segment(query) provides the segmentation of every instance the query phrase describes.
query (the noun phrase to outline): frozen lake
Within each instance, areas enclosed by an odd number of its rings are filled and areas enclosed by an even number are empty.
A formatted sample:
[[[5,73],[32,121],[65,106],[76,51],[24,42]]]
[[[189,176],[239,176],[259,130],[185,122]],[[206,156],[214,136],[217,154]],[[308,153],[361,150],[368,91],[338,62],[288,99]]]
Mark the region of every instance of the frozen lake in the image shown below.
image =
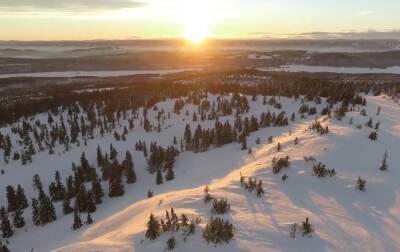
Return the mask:
[[[4,78],[27,77],[35,77],[39,78],[43,77],[50,78],[61,78],[80,77],[78,76],[87,77],[109,77],[126,76],[144,74],[161,74],[159,75],[176,73],[188,71],[198,71],[202,69],[196,68],[183,68],[181,69],[176,69],[154,70],[133,70],[111,71],[76,71],[54,72],[46,72],[28,73],[6,74],[0,74],[0,78]]]
[[[400,74],[400,66],[394,66],[386,68],[378,68],[356,67],[341,67],[321,66],[299,65],[285,65],[280,67],[262,68],[257,68],[258,70],[265,71],[275,71],[298,72],[304,72],[317,73],[321,72],[333,73],[356,74],[365,74],[369,73],[382,74]]]

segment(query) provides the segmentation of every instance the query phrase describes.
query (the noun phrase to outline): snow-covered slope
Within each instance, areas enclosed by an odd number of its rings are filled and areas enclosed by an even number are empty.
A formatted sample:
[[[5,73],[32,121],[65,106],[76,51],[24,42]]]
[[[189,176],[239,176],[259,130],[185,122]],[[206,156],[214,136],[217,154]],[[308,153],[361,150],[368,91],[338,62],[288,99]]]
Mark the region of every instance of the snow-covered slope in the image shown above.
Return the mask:
[[[72,215],[62,216],[60,203],[56,204],[58,220],[44,227],[32,226],[29,207],[25,212],[27,223],[26,232],[18,229],[10,241],[12,251],[52,251],[164,251],[166,241],[172,234],[167,232],[153,242],[145,239],[146,223],[150,214],[160,215],[173,206],[177,213],[200,216],[202,221],[195,235],[188,237],[186,241],[178,234],[176,251],[394,251],[400,250],[400,243],[397,236],[400,232],[400,188],[398,182],[400,171],[396,165],[400,162],[400,156],[396,154],[400,146],[400,106],[385,97],[369,97],[366,109],[368,117],[362,116],[357,111],[351,112],[341,121],[330,119],[322,123],[329,126],[329,134],[320,135],[308,128],[315,117],[300,119],[284,128],[265,128],[251,134],[247,141],[253,152],[242,151],[237,143],[231,144],[202,153],[183,152],[179,155],[175,166],[176,180],[156,186],[152,175],[147,174],[145,160],[141,153],[133,152],[138,181],[134,184],[125,186],[125,196],[120,198],[105,198],[103,203],[93,215],[95,223],[76,231],[71,231]],[[95,163],[97,144],[106,150],[113,137],[107,136],[88,141],[88,145],[63,154],[61,149],[55,150],[59,155],[48,156],[46,152],[38,154],[33,163],[23,167],[14,162],[3,166],[6,174],[0,177],[0,195],[5,195],[4,187],[9,184],[14,185],[21,184],[26,190],[29,199],[37,194],[30,189],[32,176],[39,173],[46,188],[51,181],[55,170],[60,170],[63,177],[69,175],[71,162],[78,162],[81,152],[85,151],[90,162]],[[236,230],[234,239],[228,244],[214,246],[205,242],[201,236],[201,229],[211,217],[211,203],[205,204],[203,200],[205,184],[209,186],[211,195],[215,197],[226,197],[231,205],[230,211],[223,216],[234,224]],[[186,124],[190,122],[193,130],[198,123],[190,120],[195,107],[186,105],[184,110],[190,110],[190,116],[172,114],[169,128],[164,131],[148,133],[138,127],[128,135],[127,141],[114,143],[118,151],[133,150],[136,140],[156,141],[165,146],[171,143],[174,135],[180,137]],[[261,198],[244,190],[240,184],[240,174],[263,180],[265,195]],[[305,156],[312,156],[338,173],[335,177],[319,178],[312,175],[311,163],[303,161]],[[316,230],[311,238],[298,235],[294,238],[289,238],[290,224],[303,222],[307,216]],[[272,174],[271,162],[274,157],[281,157],[290,155],[291,167],[277,175]],[[370,116],[374,122],[381,121],[377,142],[367,139],[372,129],[363,126]],[[262,105],[262,96],[251,102],[249,115],[258,115],[273,107]],[[280,102],[287,113],[297,112],[300,103],[288,98],[281,98]],[[359,192],[354,189],[355,180],[360,176],[367,180],[367,191]],[[384,151],[388,151],[389,171],[378,171]],[[156,105],[168,111],[172,111],[173,101],[169,100]],[[213,127],[214,121],[199,122],[204,127]],[[150,188],[156,195],[148,200],[145,194]],[[284,183],[281,179],[284,172],[289,177]],[[229,120],[233,121],[233,117],[222,117],[219,121]],[[6,198],[0,198],[0,205],[6,204]],[[282,150],[277,152],[278,141],[282,146]],[[156,112],[150,111],[149,118],[153,118]],[[380,116],[375,113],[380,105],[381,111]],[[300,140],[298,145],[293,145],[296,137]],[[273,142],[269,143],[268,136],[274,136]],[[256,138],[261,138],[261,144],[256,144]],[[355,128],[362,123],[362,129]],[[353,124],[348,123],[352,116]]]

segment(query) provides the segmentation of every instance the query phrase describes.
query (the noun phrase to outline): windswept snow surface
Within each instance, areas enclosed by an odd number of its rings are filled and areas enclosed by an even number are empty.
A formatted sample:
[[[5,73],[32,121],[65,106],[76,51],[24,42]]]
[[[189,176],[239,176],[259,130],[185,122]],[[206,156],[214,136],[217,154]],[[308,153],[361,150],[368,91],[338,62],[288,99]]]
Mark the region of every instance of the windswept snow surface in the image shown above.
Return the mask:
[[[198,71],[202,69],[196,68],[183,68],[181,69],[175,69],[153,70],[132,70],[110,71],[76,71],[54,72],[45,72],[29,73],[7,74],[0,74],[0,78],[9,78],[24,77],[47,78],[63,78],[80,77],[78,76],[87,77],[108,77],[127,76],[134,75],[153,74],[162,75],[166,74],[170,74],[188,71]]]
[[[274,71],[297,72],[307,72],[316,73],[323,72],[334,73],[357,74],[400,74],[400,66],[395,66],[384,68],[378,68],[356,67],[342,67],[322,66],[300,65],[283,65],[285,66],[278,67],[258,68],[258,70],[265,71]]]
[[[71,230],[73,215],[63,216],[60,203],[56,204],[58,220],[44,227],[34,227],[31,221],[30,208],[25,210],[27,232],[18,229],[10,241],[11,251],[55,251],[59,252],[102,251],[164,251],[166,239],[171,238],[171,233],[165,234],[154,241],[145,240],[144,235],[149,214],[163,215],[167,208],[174,207],[177,213],[200,215],[202,219],[201,227],[184,242],[182,235],[176,234],[178,252],[229,251],[400,251],[400,187],[398,182],[400,157],[397,153],[400,146],[400,106],[385,97],[367,97],[367,118],[356,112],[350,112],[342,121],[328,120],[322,124],[329,126],[330,133],[321,136],[307,129],[315,116],[298,120],[283,128],[265,128],[253,133],[247,140],[248,146],[253,148],[252,155],[240,150],[239,144],[232,144],[203,153],[184,152],[179,155],[175,167],[176,180],[155,186],[155,176],[148,174],[142,153],[133,152],[138,181],[132,185],[125,185],[125,196],[111,199],[106,197],[93,216],[95,223],[75,231]],[[73,149],[61,155],[62,147],[56,150],[56,155],[50,156],[46,153],[35,154],[33,163],[22,167],[17,163],[3,164],[6,174],[0,177],[0,195],[5,195],[5,186],[9,184],[20,184],[25,188],[28,198],[36,196],[37,192],[32,191],[31,180],[35,172],[40,175],[45,188],[53,178],[55,170],[61,170],[64,179],[70,172],[72,162],[78,162],[81,152],[85,151],[90,163],[96,163],[96,147],[99,143],[103,150],[108,150],[109,143],[114,141],[112,135],[88,141],[88,145]],[[236,228],[235,238],[229,243],[214,246],[205,242],[201,236],[201,229],[210,218],[211,204],[203,204],[203,187],[209,185],[211,196],[226,197],[231,205],[231,211],[221,217],[231,220]],[[171,144],[173,136],[181,137],[186,123],[190,123],[192,131],[199,122],[204,127],[212,127],[215,121],[192,122],[191,117],[195,107],[186,104],[183,111],[189,110],[190,116],[171,114],[170,127],[160,133],[154,132],[147,134],[137,124],[134,131],[130,132],[126,142],[113,143],[120,153],[128,149],[132,152],[136,140],[156,141],[164,146]],[[337,171],[337,177],[317,179],[311,172],[311,164],[304,161],[303,156],[312,156]],[[245,176],[255,176],[263,181],[265,196],[261,198],[242,189],[239,182],[240,172]],[[289,238],[289,224],[301,223],[307,216],[316,230],[311,238],[298,235],[293,239]],[[283,173],[274,176],[271,170],[272,157],[281,157],[290,155],[291,167],[284,172],[289,176],[285,183],[280,180]],[[372,129],[365,127],[359,130],[356,125],[365,123],[371,115],[374,122],[381,121],[377,142],[369,141],[368,136]],[[257,115],[268,110],[276,111],[272,106],[262,104],[262,96],[256,101],[249,101],[251,109],[248,115]],[[280,102],[289,115],[293,112],[297,112],[300,101],[280,97]],[[367,191],[361,192],[354,191],[354,183],[359,175],[367,180]],[[385,149],[388,151],[389,171],[383,172],[378,170]],[[169,100],[156,105],[168,112],[173,109],[173,101]],[[148,189],[155,191],[155,196],[150,199],[145,198]],[[276,147],[278,141],[282,144],[282,151],[277,154]],[[157,112],[149,110],[149,118],[154,118]],[[234,119],[230,117],[220,117],[221,122]],[[382,109],[379,117],[375,114],[379,105]],[[273,143],[267,141],[268,136],[275,136]],[[6,203],[5,197],[0,197],[0,205]],[[258,146],[255,141],[259,136],[262,141]],[[300,145],[293,145],[297,136]],[[323,101],[318,110],[327,105]],[[47,117],[42,115],[40,120],[45,121]],[[107,183],[102,186],[107,193]],[[348,123],[352,116],[353,124]]]

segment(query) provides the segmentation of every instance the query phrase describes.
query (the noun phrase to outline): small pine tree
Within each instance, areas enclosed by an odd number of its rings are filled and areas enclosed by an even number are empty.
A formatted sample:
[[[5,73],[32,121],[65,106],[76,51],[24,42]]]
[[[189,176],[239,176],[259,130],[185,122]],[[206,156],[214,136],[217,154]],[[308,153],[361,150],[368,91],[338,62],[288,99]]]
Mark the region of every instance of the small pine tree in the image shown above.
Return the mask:
[[[212,212],[218,214],[223,214],[230,210],[230,205],[226,199],[220,198],[222,199],[214,199],[213,203]]]
[[[211,220],[207,224],[203,231],[203,237],[208,243],[213,242],[211,243],[218,244],[224,242],[229,243],[229,241],[233,238],[234,234],[234,230],[235,230],[232,224],[220,218],[211,218]]]
[[[74,211],[74,221],[72,227],[73,231],[74,230],[78,229],[83,226],[82,221],[79,214],[78,208],[79,207],[75,206]]]
[[[0,230],[1,228],[3,238],[8,238],[12,236],[14,232],[12,228],[11,224],[9,220],[8,215],[5,208],[3,207],[1,207],[0,210],[0,222],[1,220],[0,226]]]
[[[281,150],[281,145],[279,141],[277,144],[277,152],[280,152]]]
[[[73,208],[70,205],[70,199],[66,198],[65,198],[63,202],[63,211],[64,215],[66,215],[72,212],[73,212]]]
[[[169,250],[174,250],[176,246],[176,242],[177,243],[175,238],[173,235],[172,237],[168,239],[166,243],[167,243],[167,245],[166,249]]]
[[[247,148],[247,140],[245,137],[242,142],[242,145],[241,150],[246,150]]]
[[[366,191],[366,180],[361,178],[362,177],[359,177],[356,182],[356,190],[361,191]]]
[[[172,166],[169,166],[167,169],[166,176],[165,174],[165,179],[168,181],[173,180],[175,177],[174,171]]]
[[[377,132],[371,132],[368,138],[373,141],[376,141],[378,136]]]
[[[258,182],[256,189],[257,197],[262,197],[264,194],[264,190],[262,186],[262,180],[259,180],[259,184]]]
[[[149,220],[147,224],[147,230],[145,234],[146,238],[152,240],[154,240],[159,237],[159,236],[161,232],[161,226],[159,221],[152,213],[149,218]]]
[[[156,184],[158,185],[163,184],[163,177],[160,169],[157,169],[156,180]]]
[[[379,169],[382,171],[386,171],[388,169],[387,158],[387,151],[385,151],[381,166],[380,167]]]
[[[101,204],[102,202],[102,198],[104,195],[104,193],[100,182],[97,178],[92,181],[92,190],[94,198],[95,205],[96,204]]]
[[[89,225],[93,223],[93,220],[90,214],[90,212],[88,212],[87,217],[85,223],[87,225]]]
[[[303,231],[302,235],[305,236],[310,234],[314,232],[313,226],[309,223],[309,217],[308,219],[307,217],[305,222],[303,222],[302,227],[303,227]]]
[[[25,226],[25,221],[23,217],[23,211],[21,209],[17,209],[14,213],[13,219],[13,223],[16,228],[21,228]]]
[[[18,202],[18,208],[22,209],[26,209],[29,206],[28,203],[27,199],[25,195],[24,190],[20,185],[18,185],[16,195]]]

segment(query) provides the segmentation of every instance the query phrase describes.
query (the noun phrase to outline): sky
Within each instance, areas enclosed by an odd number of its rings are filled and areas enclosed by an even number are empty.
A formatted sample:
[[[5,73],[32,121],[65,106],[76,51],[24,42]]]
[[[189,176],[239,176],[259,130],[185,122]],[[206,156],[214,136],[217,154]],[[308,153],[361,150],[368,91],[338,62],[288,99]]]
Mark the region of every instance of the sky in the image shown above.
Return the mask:
[[[371,38],[391,38],[400,39],[400,1],[396,0],[238,0],[62,0],[0,0],[0,40],[81,40],[104,39],[140,39],[189,38],[194,40],[206,37],[213,38],[239,39],[260,38],[310,38],[314,39],[335,38],[352,38],[356,39]]]

